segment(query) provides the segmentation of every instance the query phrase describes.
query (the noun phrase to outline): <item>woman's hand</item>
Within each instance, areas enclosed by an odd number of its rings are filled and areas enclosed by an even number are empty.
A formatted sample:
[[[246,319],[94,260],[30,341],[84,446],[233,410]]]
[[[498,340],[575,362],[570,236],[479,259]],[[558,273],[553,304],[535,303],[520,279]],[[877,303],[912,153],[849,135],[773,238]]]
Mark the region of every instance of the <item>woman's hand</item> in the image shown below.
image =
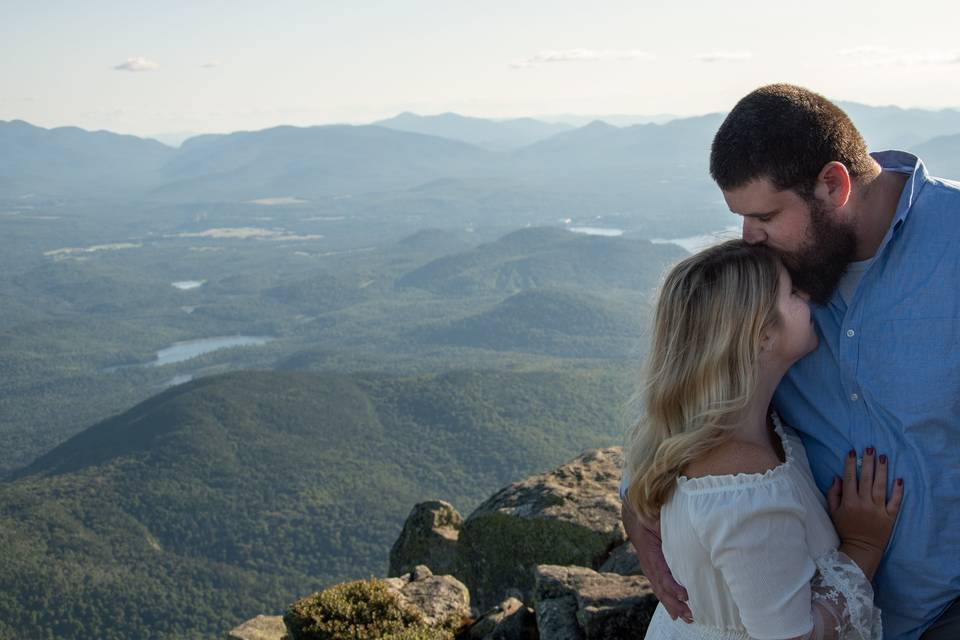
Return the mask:
[[[855,451],[851,450],[846,458],[843,480],[836,477],[827,495],[830,514],[841,540],[841,550],[856,562],[871,581],[891,535],[901,503],[904,491],[903,479],[896,479],[888,502],[886,498],[888,463],[885,455],[876,456],[871,446],[864,454],[858,483]]]

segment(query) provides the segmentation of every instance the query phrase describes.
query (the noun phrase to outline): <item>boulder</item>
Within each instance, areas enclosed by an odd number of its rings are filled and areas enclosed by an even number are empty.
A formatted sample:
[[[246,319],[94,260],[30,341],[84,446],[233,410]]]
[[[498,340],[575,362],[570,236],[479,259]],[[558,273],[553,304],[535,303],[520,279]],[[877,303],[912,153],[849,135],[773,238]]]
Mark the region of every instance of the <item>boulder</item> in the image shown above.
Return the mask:
[[[463,520],[459,512],[448,502],[440,500],[417,503],[407,518],[402,531],[390,551],[388,576],[400,576],[411,571],[418,565],[428,565],[435,574],[453,574],[458,537]]]
[[[458,627],[471,616],[470,601],[470,593],[464,584],[451,575],[434,575],[426,565],[419,565],[405,577],[387,579],[398,589],[398,593],[402,600],[417,609],[422,615],[425,624],[429,626],[449,626]],[[395,581],[406,580],[401,586]]]
[[[540,565],[533,570],[535,580],[533,602],[541,640],[632,640],[643,637],[658,602],[647,579],[642,576],[624,576],[612,573],[600,573],[584,567],[570,566]]]
[[[613,550],[609,556],[599,568],[599,572],[610,573],[616,573],[622,575],[642,575],[642,571],[633,546],[631,542],[627,541]]]
[[[517,598],[511,596],[492,609],[483,614],[469,630],[468,636],[469,640],[537,640],[538,636],[534,611]]]
[[[229,632],[228,637],[231,640],[283,640],[286,635],[286,628],[283,622],[282,616],[274,616],[258,615],[258,616],[239,625]]]
[[[542,564],[577,565],[596,569],[605,561],[611,550],[627,539],[620,519],[619,480],[623,460],[621,447],[591,450],[550,472],[533,476],[505,487],[479,506],[461,526],[454,574],[467,584],[473,601],[480,611],[491,608],[502,601],[508,588],[515,587],[520,590],[524,601],[530,601],[533,585],[532,567]]]
[[[540,640],[584,640],[585,634],[577,622],[577,602],[575,596],[569,595],[543,600],[535,605],[535,614]]]

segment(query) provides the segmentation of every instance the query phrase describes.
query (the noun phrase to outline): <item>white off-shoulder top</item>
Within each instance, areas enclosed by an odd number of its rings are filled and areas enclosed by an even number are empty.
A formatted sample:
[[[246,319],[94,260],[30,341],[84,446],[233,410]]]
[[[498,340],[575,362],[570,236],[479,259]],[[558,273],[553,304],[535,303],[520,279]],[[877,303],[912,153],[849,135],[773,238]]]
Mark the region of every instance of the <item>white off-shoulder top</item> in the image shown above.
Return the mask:
[[[646,633],[646,640],[726,640],[806,638],[881,638],[880,613],[873,604],[873,589],[858,566],[837,551],[840,542],[826,510],[826,500],[814,482],[806,455],[797,434],[773,415],[774,428],[782,442],[786,461],[763,473],[708,476],[696,478],[679,477],[675,491],[660,512],[663,554],[676,580],[687,589],[694,624],[671,620],[661,604],[658,608]],[[811,604],[818,598],[836,610],[836,621],[821,629]]]

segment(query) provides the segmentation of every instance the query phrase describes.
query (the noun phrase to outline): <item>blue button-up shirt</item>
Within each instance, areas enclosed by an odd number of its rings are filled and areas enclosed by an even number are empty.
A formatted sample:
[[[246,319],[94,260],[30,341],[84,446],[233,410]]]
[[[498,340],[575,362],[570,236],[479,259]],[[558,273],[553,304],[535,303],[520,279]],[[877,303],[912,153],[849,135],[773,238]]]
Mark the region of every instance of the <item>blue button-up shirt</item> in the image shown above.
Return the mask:
[[[793,366],[778,388],[773,402],[783,419],[801,434],[819,488],[825,493],[835,475],[842,475],[844,454],[852,448],[860,455],[870,445],[889,457],[891,487],[895,478],[903,477],[905,496],[891,540],[875,578],[876,600],[882,610],[886,639],[916,639],[960,594],[960,184],[930,177],[921,161],[909,153],[890,151],[872,154],[885,170],[909,174],[890,227],[848,305],[837,291],[826,306],[812,306],[820,343],[816,350]]]

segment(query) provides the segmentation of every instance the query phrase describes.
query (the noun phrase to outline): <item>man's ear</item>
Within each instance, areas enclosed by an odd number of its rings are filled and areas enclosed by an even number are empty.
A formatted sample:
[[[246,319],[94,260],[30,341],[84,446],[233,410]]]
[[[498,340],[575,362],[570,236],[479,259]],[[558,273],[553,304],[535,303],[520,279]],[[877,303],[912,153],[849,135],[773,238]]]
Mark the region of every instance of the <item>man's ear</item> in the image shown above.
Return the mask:
[[[824,166],[818,175],[815,190],[815,195],[822,199],[830,202],[834,208],[843,207],[848,201],[851,194],[852,182],[848,169],[843,163],[836,161],[831,161]]]

